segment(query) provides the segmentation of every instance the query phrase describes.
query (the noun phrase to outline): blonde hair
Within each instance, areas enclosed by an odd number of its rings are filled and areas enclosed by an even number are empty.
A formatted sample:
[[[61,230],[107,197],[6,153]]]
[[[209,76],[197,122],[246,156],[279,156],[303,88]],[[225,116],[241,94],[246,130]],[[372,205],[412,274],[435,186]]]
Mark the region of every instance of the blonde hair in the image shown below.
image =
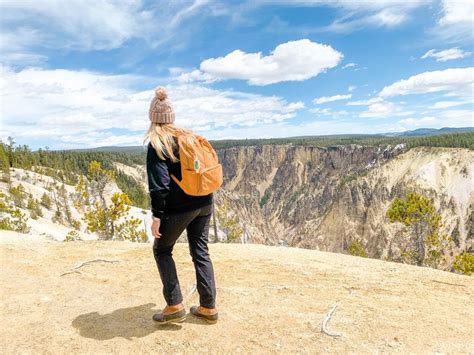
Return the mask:
[[[144,139],[144,144],[148,139],[156,152],[160,159],[165,160],[165,155],[167,155],[173,163],[179,161],[178,157],[174,154],[174,149],[176,144],[174,137],[180,134],[184,134],[189,143],[192,144],[196,138],[196,134],[192,130],[176,126],[174,123],[157,123],[151,122],[151,123]]]

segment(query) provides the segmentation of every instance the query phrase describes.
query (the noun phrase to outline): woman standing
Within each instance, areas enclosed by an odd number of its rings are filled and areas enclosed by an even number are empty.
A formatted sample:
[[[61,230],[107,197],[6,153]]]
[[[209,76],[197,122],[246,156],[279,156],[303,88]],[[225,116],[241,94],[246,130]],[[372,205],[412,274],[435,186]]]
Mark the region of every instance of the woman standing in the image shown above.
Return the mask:
[[[146,136],[149,141],[148,145],[146,166],[153,218],[151,229],[154,238],[153,252],[163,286],[163,294],[167,304],[163,311],[154,315],[153,319],[161,324],[184,321],[186,314],[175,264],[172,255],[173,248],[177,240],[186,228],[189,249],[196,272],[197,289],[200,297],[200,305],[191,307],[190,312],[194,315],[203,319],[210,323],[217,323],[218,313],[215,306],[216,296],[216,290],[213,267],[208,250],[209,221],[213,212],[213,192],[203,196],[193,196],[185,193],[175,180],[182,180],[181,165],[179,154],[178,136],[192,144],[196,138],[196,134],[190,130],[174,125],[175,115],[164,88],[160,88],[155,91],[155,96],[150,105],[149,116],[151,123]]]

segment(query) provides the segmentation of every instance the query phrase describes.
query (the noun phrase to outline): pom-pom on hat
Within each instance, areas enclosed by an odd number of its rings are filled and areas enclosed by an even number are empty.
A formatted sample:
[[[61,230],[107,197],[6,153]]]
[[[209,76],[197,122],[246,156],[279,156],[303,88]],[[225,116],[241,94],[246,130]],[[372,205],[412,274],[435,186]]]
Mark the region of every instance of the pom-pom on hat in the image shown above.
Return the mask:
[[[174,111],[172,106],[168,99],[168,96],[165,88],[160,87],[155,90],[155,96],[152,101],[150,106],[149,113],[149,118],[151,122],[156,123],[173,123],[175,119]]]

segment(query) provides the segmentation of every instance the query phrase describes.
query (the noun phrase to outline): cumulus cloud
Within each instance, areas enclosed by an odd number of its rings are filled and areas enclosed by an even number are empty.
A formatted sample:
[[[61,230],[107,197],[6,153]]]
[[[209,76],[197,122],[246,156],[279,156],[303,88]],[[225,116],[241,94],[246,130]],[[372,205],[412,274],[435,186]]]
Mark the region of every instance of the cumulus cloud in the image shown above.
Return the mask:
[[[32,68],[16,71],[3,66],[1,73],[0,82],[2,108],[1,117],[2,126],[0,130],[2,140],[10,135],[20,139],[47,139],[57,146],[101,146],[107,144],[141,144],[141,138],[149,124],[148,109],[153,93],[152,89],[155,85],[146,78],[130,75],[109,75],[87,71],[51,70]],[[251,94],[235,91],[220,91],[194,84],[168,85],[170,97],[177,113],[176,123],[198,131],[235,126],[244,126],[249,127],[261,124],[272,124],[293,118],[305,105],[301,102],[288,102],[280,97]],[[136,89],[140,85],[145,85],[151,89]],[[114,130],[119,130],[122,134],[117,134]]]
[[[249,53],[239,50],[235,50],[223,57],[205,59],[200,66],[200,70],[181,74],[177,79],[188,83],[193,80],[200,80],[209,81],[212,77],[216,80],[232,79],[245,80],[251,85],[267,85],[287,81],[301,81],[309,79],[338,65],[344,55],[328,45],[313,42],[307,39],[291,41],[279,45],[266,57],[261,52]]]
[[[210,74],[206,73],[203,72],[197,69],[196,69],[189,72],[183,71],[176,75],[176,80],[182,83],[190,83],[198,81],[201,82],[207,83],[211,83],[217,81],[218,79]]]
[[[421,58],[422,59],[430,58],[434,58],[439,62],[445,62],[451,60],[464,58],[470,55],[472,53],[464,51],[458,48],[452,48],[444,50],[440,51],[436,51],[435,49],[432,49],[426,52]]]
[[[407,116],[413,113],[413,111],[408,111],[402,105],[387,101],[387,98],[399,96],[421,94],[442,93],[448,97],[456,97],[461,99],[461,101],[440,101],[434,104],[431,108],[435,110],[444,109],[473,102],[474,82],[474,68],[470,67],[468,68],[455,68],[437,71],[424,72],[396,82],[383,88],[377,96],[369,99],[363,100],[351,101],[346,104],[349,106],[367,106],[367,110],[360,113],[359,117],[368,117],[381,118],[395,116]]]
[[[343,95],[339,94],[337,95],[331,96],[327,96],[316,98],[313,101],[313,103],[318,104],[322,104],[326,103],[331,102],[342,100],[346,100],[351,98],[352,96],[352,94],[345,94]]]
[[[401,95],[422,94],[438,92],[444,92],[448,95],[472,99],[474,88],[474,67],[469,67],[465,68],[454,68],[442,70],[426,72],[412,76],[407,79],[398,81],[388,86],[384,87],[380,94],[381,97],[391,97]]]
[[[401,126],[401,129],[404,130],[417,128],[424,127],[436,128],[451,127],[465,127],[472,126],[472,112],[468,110],[449,110],[443,111],[431,116],[411,117],[403,119],[398,122]]]
[[[397,105],[391,102],[384,101],[380,101],[380,102],[373,103],[368,105],[368,109],[360,114],[359,116],[365,118],[382,118],[387,117],[391,115],[397,111],[399,111],[399,109]]]
[[[406,116],[410,115],[415,112],[411,110],[408,110],[404,103],[395,103],[387,101],[379,97],[366,100],[355,101],[347,104],[353,106],[367,106],[366,110],[361,112],[358,117],[365,118],[385,118],[395,116]]]

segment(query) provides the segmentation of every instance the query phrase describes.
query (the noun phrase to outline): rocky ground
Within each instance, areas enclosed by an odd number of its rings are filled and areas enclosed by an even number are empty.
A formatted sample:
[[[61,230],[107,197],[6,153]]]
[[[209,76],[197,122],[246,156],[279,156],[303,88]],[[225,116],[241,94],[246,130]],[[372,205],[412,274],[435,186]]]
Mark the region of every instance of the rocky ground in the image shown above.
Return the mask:
[[[361,352],[379,353],[474,352],[474,309],[469,306],[474,298],[474,283],[472,278],[436,270],[313,250],[259,245],[211,244],[210,249],[215,268],[218,293],[219,323],[208,325],[190,316],[183,323],[159,327],[151,321],[152,314],[163,307],[160,282],[150,244],[90,241],[63,243],[1,231],[1,334],[3,354],[20,353],[28,354],[51,353],[151,353],[162,352],[197,353],[225,353],[234,352],[255,353],[292,352],[307,353],[330,352],[334,353]],[[175,256],[187,308],[197,302],[198,295],[192,292],[195,275],[186,244],[178,243],[175,249]],[[327,325],[328,331],[342,334],[335,338],[321,332],[322,321],[334,305],[338,305]],[[87,264],[73,272],[60,276],[82,262],[95,259],[117,261],[112,263],[100,262]]]

